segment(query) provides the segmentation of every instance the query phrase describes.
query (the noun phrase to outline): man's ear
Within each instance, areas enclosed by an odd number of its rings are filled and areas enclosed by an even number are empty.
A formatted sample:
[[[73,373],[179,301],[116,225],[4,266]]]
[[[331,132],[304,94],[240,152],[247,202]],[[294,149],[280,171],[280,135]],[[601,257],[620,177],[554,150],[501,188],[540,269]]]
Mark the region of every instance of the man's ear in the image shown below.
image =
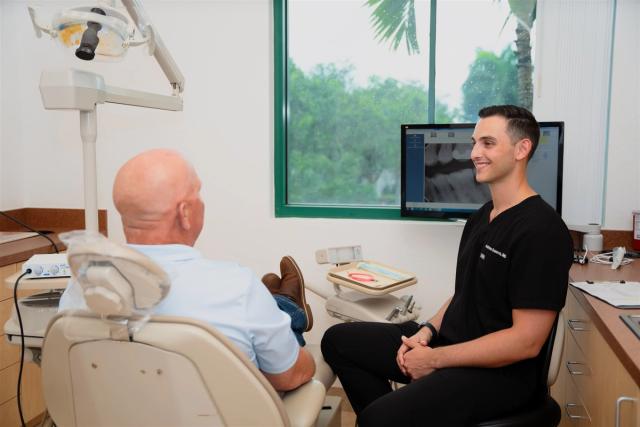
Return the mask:
[[[183,230],[190,230],[192,225],[191,222],[192,221],[191,217],[191,213],[192,213],[190,204],[185,201],[181,201],[178,206],[178,222]]]
[[[532,149],[533,145],[531,139],[526,138],[519,141],[516,145],[515,154],[516,160],[521,161],[519,160],[527,159]]]

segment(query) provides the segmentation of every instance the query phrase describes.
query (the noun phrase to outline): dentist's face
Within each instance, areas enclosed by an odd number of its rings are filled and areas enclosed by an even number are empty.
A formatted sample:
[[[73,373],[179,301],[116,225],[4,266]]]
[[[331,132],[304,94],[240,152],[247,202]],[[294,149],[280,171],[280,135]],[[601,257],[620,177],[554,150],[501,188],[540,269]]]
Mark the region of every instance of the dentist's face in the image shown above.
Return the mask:
[[[472,138],[473,146],[471,157],[476,169],[476,181],[484,183],[497,183],[507,178],[514,170],[517,160],[520,141],[513,143],[507,131],[507,119],[501,116],[489,116],[491,117],[481,118],[476,125]]]

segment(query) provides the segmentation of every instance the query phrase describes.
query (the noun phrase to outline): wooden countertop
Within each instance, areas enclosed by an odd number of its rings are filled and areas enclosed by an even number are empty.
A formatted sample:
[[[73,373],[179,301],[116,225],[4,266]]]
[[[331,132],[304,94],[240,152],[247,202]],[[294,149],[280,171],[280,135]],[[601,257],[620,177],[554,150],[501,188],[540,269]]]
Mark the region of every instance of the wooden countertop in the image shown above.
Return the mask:
[[[4,212],[11,216],[39,231],[47,230],[52,232],[46,235],[53,240],[59,251],[66,250],[65,245],[58,239],[58,234],[67,231],[84,228],[84,209],[32,208],[22,208]],[[48,240],[40,236],[35,236],[29,238],[0,244],[0,267],[25,261],[35,254],[44,253],[55,253],[54,248]],[[0,231],[26,231],[24,227],[0,215]],[[107,235],[107,215],[106,210],[99,210],[99,229],[102,234]]]
[[[640,314],[640,309],[618,309],[571,286],[569,289],[593,321],[599,331],[623,365],[634,379],[636,383],[640,388],[640,340],[618,316],[625,314]],[[612,271],[609,265],[593,264],[582,265],[574,264],[570,271],[570,281],[616,281],[620,280],[631,281],[640,281],[640,258],[628,265]]]
[[[41,236],[36,236],[6,243],[0,244],[0,267],[25,261],[35,254],[48,253],[55,253],[53,246],[47,239]],[[51,233],[46,236],[52,239],[59,251],[62,251],[66,249],[64,245],[59,239],[57,234]]]

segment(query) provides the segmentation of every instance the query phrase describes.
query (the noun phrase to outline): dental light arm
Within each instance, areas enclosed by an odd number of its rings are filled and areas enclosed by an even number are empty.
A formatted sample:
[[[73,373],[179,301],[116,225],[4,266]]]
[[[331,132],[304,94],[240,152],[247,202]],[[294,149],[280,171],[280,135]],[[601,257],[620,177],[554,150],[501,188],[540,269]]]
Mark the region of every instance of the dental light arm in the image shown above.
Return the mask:
[[[124,54],[129,46],[138,46],[147,42],[149,55],[153,55],[172,87],[172,96],[167,96],[104,85],[98,89],[105,92],[105,96],[97,97],[101,103],[104,102],[175,111],[182,111],[182,100],[180,96],[184,89],[185,79],[179,68],[146,13],[140,0],[121,0],[131,18],[127,18],[122,12],[107,6],[101,6],[97,9],[104,9],[109,16],[103,17],[92,11],[97,8],[81,7],[70,10],[56,17],[50,27],[42,25],[38,20],[36,11],[32,8],[28,8],[36,36],[40,38],[43,32],[69,46],[73,44],[73,35],[79,31],[74,27],[79,27],[78,20],[86,19],[88,25],[94,21],[101,23],[105,26],[112,24],[110,29],[122,44],[116,48],[112,48],[113,52],[103,52],[103,56],[120,56]],[[44,105],[48,109],[74,109],[74,107],[56,107],[54,101],[52,106]],[[142,39],[134,39],[134,24],[142,35]],[[101,44],[95,53],[100,54]],[[116,44],[110,40],[111,45]]]
[[[132,18],[142,35],[150,39],[149,53],[153,55],[175,91],[182,94],[184,87],[185,79],[167,48],[160,37],[155,31],[139,0],[122,0],[123,4]]]
[[[72,69],[57,71],[43,71],[41,75],[40,90],[45,109],[78,110],[80,114],[80,127],[83,151],[85,226],[88,231],[98,231],[96,160],[97,119],[96,104],[110,103],[180,112],[183,108],[182,94],[186,80],[146,14],[140,0],[121,0],[131,18],[124,13],[101,2],[98,6],[78,7],[64,11],[55,16],[50,27],[45,26],[40,23],[33,8],[28,9],[36,35],[39,39],[43,32],[60,42],[66,47],[76,48],[76,56],[87,61],[97,57],[116,57],[124,55],[129,46],[137,46],[148,43],[149,54],[154,56],[172,87],[172,95],[163,95],[106,85],[102,76],[94,73]],[[134,24],[143,38],[134,39]]]

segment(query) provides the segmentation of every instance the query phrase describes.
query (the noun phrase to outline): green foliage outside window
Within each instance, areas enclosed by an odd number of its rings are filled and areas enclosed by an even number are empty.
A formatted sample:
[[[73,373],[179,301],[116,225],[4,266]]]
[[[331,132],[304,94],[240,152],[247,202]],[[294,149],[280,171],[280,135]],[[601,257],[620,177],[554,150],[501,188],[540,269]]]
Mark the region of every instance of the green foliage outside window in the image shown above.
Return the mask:
[[[515,52],[510,48],[506,48],[499,56],[492,52],[478,51],[475,59],[469,68],[469,74],[462,87],[463,102],[460,120],[467,122],[476,122],[477,112],[483,107],[487,105],[487,99],[491,100],[493,104],[520,104]]]
[[[523,105],[531,100],[523,94],[531,93],[531,48],[515,42],[499,53],[478,49],[474,60],[468,67],[468,75],[461,88],[461,105],[453,107],[435,97],[434,113],[429,114],[429,93],[424,83],[399,80],[387,77],[370,76],[366,84],[356,84],[354,66],[346,64],[325,63],[317,65],[305,72],[281,51],[284,58],[278,58],[278,37],[285,38],[286,28],[280,35],[276,19],[276,62],[282,61],[284,76],[276,74],[276,92],[280,80],[285,94],[280,98],[287,108],[279,108],[276,100],[276,210],[278,216],[379,217],[363,207],[386,206],[397,212],[400,201],[400,123],[426,123],[428,115],[437,123],[474,122],[478,111],[484,105],[509,103]],[[414,2],[397,0],[371,0],[365,3],[371,10],[372,37],[381,43],[389,41],[392,49],[406,48],[409,53],[420,51],[419,43],[416,37]],[[535,0],[518,0],[529,4],[517,14],[528,14],[529,20],[523,23],[512,7],[510,18],[519,20],[516,30],[519,41],[525,28],[527,38],[535,16]],[[397,19],[390,19],[384,8],[395,11]],[[283,1],[274,1],[275,13],[284,5]],[[278,111],[286,111],[284,119],[278,116]]]
[[[307,75],[289,61],[289,106],[290,112],[288,132],[288,201],[295,204],[312,203],[363,205],[400,205],[399,160],[399,123],[419,123],[424,121],[427,104],[427,94],[424,88],[416,84],[404,84],[392,79],[372,78],[366,88],[352,85],[350,68],[339,68],[332,64],[317,67]],[[450,122],[455,115],[444,105],[437,104],[437,121]]]

